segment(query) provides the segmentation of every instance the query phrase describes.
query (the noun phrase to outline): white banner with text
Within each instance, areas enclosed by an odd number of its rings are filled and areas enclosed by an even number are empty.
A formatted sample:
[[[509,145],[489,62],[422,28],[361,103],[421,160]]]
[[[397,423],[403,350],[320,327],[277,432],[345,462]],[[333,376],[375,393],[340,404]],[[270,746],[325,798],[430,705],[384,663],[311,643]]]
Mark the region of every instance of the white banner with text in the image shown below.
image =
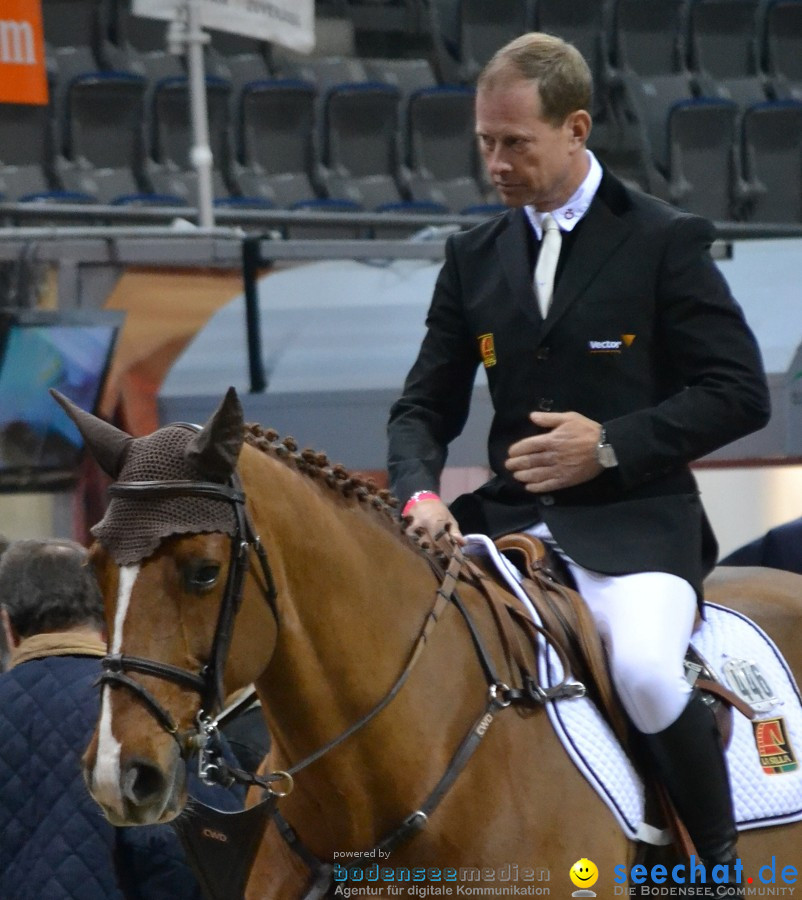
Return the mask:
[[[245,35],[249,37],[278,44],[300,52],[310,52],[314,46],[314,0],[200,0],[202,27]],[[138,16],[167,20],[171,20],[182,14],[187,0],[133,0],[132,12]]]

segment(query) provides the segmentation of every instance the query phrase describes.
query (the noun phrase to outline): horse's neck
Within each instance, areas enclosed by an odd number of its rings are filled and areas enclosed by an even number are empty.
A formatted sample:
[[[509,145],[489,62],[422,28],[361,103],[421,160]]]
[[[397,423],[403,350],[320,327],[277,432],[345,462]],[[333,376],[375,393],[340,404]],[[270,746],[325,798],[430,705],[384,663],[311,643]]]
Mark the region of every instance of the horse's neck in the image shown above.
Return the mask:
[[[271,682],[288,681],[287,688],[339,712],[344,723],[352,721],[355,710],[364,710],[376,697],[377,686],[390,685],[434,601],[436,584],[427,562],[396,533],[394,524],[380,512],[344,498],[338,490],[299,473],[282,462],[260,454],[252,463],[254,471],[244,470],[247,496],[254,496],[255,483],[261,496],[253,506],[254,523],[268,551],[277,586],[281,622],[277,650],[271,665]]]
[[[296,763],[348,728],[385,697],[403,670],[435,600],[438,583],[427,562],[381,518],[382,514],[343,499],[336,491],[295,472],[276,460],[257,461],[251,474],[264,497],[253,505],[253,514],[269,554],[278,589],[279,633],[275,655],[258,685],[278,749],[287,763]],[[301,809],[317,804],[319,808],[342,802],[341,791],[365,798],[364,806],[371,807],[369,780],[375,776],[377,766],[387,774],[388,784],[381,802],[402,804],[420,790],[392,776],[395,763],[403,759],[405,772],[421,772],[442,733],[449,748],[455,736],[442,728],[444,719],[456,711],[460,728],[467,726],[483,696],[481,683],[465,703],[455,692],[481,677],[465,627],[453,609],[436,628],[410,679],[386,711],[299,777],[298,796],[289,800]],[[372,808],[364,820],[352,822],[354,840],[358,841],[377,811]],[[407,739],[413,735],[418,744],[411,749]],[[419,764],[410,766],[410,754]]]

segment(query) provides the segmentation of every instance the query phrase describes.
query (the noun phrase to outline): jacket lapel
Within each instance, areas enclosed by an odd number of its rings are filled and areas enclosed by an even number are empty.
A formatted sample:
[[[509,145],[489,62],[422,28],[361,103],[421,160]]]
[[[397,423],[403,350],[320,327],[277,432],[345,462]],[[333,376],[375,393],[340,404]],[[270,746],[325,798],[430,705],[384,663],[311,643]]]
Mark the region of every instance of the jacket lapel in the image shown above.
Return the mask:
[[[600,188],[584,219],[579,225],[569,262],[563,270],[557,283],[552,302],[543,327],[542,336],[546,335],[570,306],[598,274],[618,246],[631,232],[631,226],[610,208]]]
[[[513,297],[527,317],[541,329],[540,338],[544,337],[575,300],[598,274],[615,249],[631,233],[631,226],[617,213],[627,206],[623,186],[606,170],[598,191],[577,233],[569,263],[561,273],[546,320],[541,317],[534,291],[529,263],[528,232],[530,226],[524,210],[518,208],[510,213],[507,228],[502,231],[496,241],[497,252]]]
[[[509,215],[507,228],[502,231],[496,241],[496,247],[502,267],[509,285],[512,296],[530,320],[538,326],[542,325],[542,320],[535,295],[530,268],[528,236],[529,225],[525,212],[521,209],[516,209]]]

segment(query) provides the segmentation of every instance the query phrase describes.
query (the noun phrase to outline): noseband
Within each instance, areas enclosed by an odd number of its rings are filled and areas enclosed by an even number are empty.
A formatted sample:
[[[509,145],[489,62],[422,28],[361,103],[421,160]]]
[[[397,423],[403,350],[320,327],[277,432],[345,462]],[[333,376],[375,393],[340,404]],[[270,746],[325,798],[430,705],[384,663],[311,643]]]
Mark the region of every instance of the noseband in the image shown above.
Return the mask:
[[[237,474],[233,472],[229,484],[188,480],[178,481],[145,481],[117,482],[108,489],[111,496],[128,500],[149,500],[194,497],[217,500],[231,504],[235,519],[235,531],[231,538],[230,563],[208,662],[197,674],[166,663],[124,654],[108,654],[101,663],[104,670],[97,683],[124,687],[141,699],[166,731],[174,737],[184,758],[204,743],[213,715],[223,707],[224,694],[223,674],[233,632],[234,622],[242,600],[245,575],[248,571],[250,550],[256,553],[264,580],[263,592],[277,623],[276,588],[265,549],[255,534],[245,507],[245,498]],[[131,671],[169,681],[198,693],[202,699],[196,728],[181,735],[173,718],[146,687],[128,676]]]

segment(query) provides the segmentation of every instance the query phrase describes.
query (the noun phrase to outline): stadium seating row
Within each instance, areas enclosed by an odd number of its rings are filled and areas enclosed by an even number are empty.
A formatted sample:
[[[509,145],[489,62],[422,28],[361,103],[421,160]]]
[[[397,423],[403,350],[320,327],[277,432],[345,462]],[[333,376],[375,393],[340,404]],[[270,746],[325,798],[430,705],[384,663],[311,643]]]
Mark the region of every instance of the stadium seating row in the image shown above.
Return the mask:
[[[215,161],[214,188],[218,204],[268,207],[462,212],[495,209],[472,138],[473,79],[491,53],[512,36],[532,27],[556,33],[575,43],[592,64],[595,84],[593,149],[621,177],[680,206],[721,221],[802,222],[802,0],[429,0],[318,0],[337,39],[319,41],[318,54],[305,58],[243,37],[215,33],[207,50],[207,100]],[[148,204],[194,203],[194,175],[188,160],[192,141],[187,77],[181,57],[167,51],[164,23],[131,16],[128,0],[43,0],[51,94],[50,107],[0,106],[0,192],[5,200],[39,199]],[[356,55],[356,47],[387,22],[386,36],[397,37],[398,57]],[[400,29],[419,30],[407,43]]]
[[[600,157],[625,180],[680,206],[718,220],[744,220],[785,223],[802,221],[802,7],[800,0],[501,0],[490,5],[479,0],[435,0],[447,61],[463,80],[473,77],[494,48],[482,41],[489,37],[496,45],[526,27],[558,34],[575,44],[590,62],[595,81],[594,130],[592,145]]]

